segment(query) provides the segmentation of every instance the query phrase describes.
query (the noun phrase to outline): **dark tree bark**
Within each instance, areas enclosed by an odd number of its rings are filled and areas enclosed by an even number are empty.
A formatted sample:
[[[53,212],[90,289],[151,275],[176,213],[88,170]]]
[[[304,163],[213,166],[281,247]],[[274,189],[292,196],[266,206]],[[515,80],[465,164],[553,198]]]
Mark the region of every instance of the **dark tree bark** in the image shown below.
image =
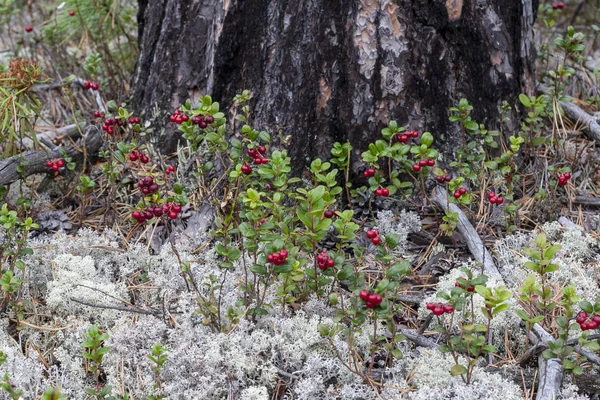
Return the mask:
[[[497,0],[240,0],[169,0],[153,2],[140,0],[140,52],[134,80],[134,107],[148,114],[157,103],[162,112],[159,117],[163,127],[167,113],[187,99],[208,93],[227,107],[234,95],[244,89],[250,89],[254,95],[253,107],[255,127],[292,136],[290,151],[294,159],[307,161],[315,157],[326,157],[333,142],[349,140],[359,155],[378,135],[380,130],[391,118],[412,129],[430,131],[443,142],[442,150],[450,155],[460,139],[456,126],[448,122],[448,109],[465,96],[474,107],[473,118],[491,128],[497,127],[500,106],[505,99],[514,107],[518,93],[531,93],[534,77],[533,23],[538,0],[503,1]],[[167,127],[161,142],[162,150],[173,151],[177,137],[172,127]],[[517,122],[514,110],[510,121]]]

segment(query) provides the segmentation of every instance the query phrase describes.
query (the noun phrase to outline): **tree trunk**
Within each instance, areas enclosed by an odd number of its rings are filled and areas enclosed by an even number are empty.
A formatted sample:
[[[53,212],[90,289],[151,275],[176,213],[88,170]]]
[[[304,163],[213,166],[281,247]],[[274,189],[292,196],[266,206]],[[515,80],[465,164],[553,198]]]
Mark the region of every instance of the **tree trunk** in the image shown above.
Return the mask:
[[[166,124],[167,114],[187,99],[209,93],[226,108],[235,94],[249,88],[254,95],[252,109],[256,128],[292,136],[290,151],[293,159],[307,162],[316,157],[329,157],[329,149],[335,141],[350,141],[356,151],[354,170],[359,168],[359,155],[391,119],[411,129],[432,131],[445,155],[450,155],[460,141],[457,125],[448,123],[448,109],[465,96],[474,107],[473,118],[491,128],[498,128],[499,109],[504,100],[516,107],[518,93],[531,93],[534,77],[533,23],[538,0],[510,2],[494,0],[212,0],[150,2],[140,0],[140,51],[134,81],[134,107],[148,114],[157,103],[161,112],[158,126],[167,126],[160,144],[163,151],[172,151],[176,144],[175,128]],[[514,127],[517,115],[514,110],[509,116]]]

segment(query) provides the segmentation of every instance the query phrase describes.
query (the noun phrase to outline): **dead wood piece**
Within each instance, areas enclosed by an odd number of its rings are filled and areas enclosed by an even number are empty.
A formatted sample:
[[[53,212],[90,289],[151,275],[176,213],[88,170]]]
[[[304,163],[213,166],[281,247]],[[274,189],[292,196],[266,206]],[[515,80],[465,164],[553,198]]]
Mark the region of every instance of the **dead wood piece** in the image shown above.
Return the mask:
[[[494,276],[501,279],[501,276],[490,254],[485,247],[478,234],[466,216],[457,205],[448,202],[448,194],[444,188],[436,187],[433,192],[431,199],[432,201],[445,210],[447,209],[458,214],[458,230],[463,236],[471,253],[476,260],[477,261],[483,264],[485,273],[489,276]]]
[[[579,204],[591,206],[600,206],[600,198],[598,197],[578,196],[576,196],[573,202],[576,204]]]
[[[6,185],[34,174],[45,173],[48,169],[45,164],[50,159],[64,157],[58,149],[57,149],[52,151],[28,151],[12,157],[0,162],[0,186]],[[89,127],[85,136],[85,140],[78,140],[77,145],[81,149],[85,148],[86,155],[94,154],[99,150],[103,142],[103,136],[96,127]],[[73,162],[79,163],[83,161],[84,157],[84,153],[76,148],[69,147],[64,149]],[[18,171],[20,165],[22,168],[22,172]]]
[[[430,349],[438,349],[439,345],[432,340],[412,330],[403,328],[399,330],[408,340],[413,342],[419,346],[424,347]]]
[[[96,308],[116,310],[118,311],[131,312],[135,313],[148,315],[161,316],[162,314],[161,310],[148,309],[144,309],[136,307],[130,307],[115,305],[111,305],[90,303],[76,298],[71,298],[71,301],[87,306]]]

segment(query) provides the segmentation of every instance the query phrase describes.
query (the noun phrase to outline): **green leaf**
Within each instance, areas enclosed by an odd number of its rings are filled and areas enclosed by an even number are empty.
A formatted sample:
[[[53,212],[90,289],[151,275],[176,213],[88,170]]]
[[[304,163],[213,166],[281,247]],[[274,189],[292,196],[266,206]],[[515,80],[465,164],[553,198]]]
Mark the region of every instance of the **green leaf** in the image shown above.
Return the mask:
[[[461,365],[457,364],[453,366],[450,371],[452,376],[456,376],[465,374],[468,372],[467,368]]]
[[[421,137],[420,143],[429,147],[433,144],[434,139],[431,133],[429,132],[424,132],[422,136]]]
[[[519,97],[520,102],[527,108],[531,108],[532,106],[532,104],[529,98],[529,97],[524,94],[520,94]]]

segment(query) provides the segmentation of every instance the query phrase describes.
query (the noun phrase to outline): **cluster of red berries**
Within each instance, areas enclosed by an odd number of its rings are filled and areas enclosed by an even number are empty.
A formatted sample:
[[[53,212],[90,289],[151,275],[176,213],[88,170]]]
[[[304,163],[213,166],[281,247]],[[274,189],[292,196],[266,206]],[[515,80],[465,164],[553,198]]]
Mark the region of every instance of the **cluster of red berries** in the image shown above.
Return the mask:
[[[427,166],[432,167],[435,165],[435,160],[433,159],[422,159],[420,160],[412,166],[413,171],[415,172],[419,172],[422,168],[423,167]]]
[[[92,90],[97,90],[99,89],[99,85],[97,82],[91,81],[86,81],[88,80],[84,81],[84,88],[87,90],[91,89]]]
[[[334,267],[335,263],[333,259],[329,257],[328,253],[324,251],[320,253],[317,257],[318,267],[319,269],[324,270],[328,268]]]
[[[558,185],[563,186],[567,185],[567,184],[571,177],[571,174],[567,172],[563,174],[558,177]]]
[[[94,113],[94,117],[97,118],[99,118],[104,119],[105,117],[105,113],[102,113],[98,111],[95,111]]]
[[[248,156],[254,159],[254,163],[257,165],[263,164],[267,164],[268,163],[268,159],[263,156],[266,152],[266,147],[262,145],[260,145],[255,148],[249,148],[247,151]]]
[[[109,118],[104,121],[102,128],[106,133],[110,135],[114,134],[114,127],[117,126],[122,126],[123,122],[114,118]]]
[[[272,253],[267,256],[267,260],[268,262],[279,266],[285,264],[286,261],[288,256],[288,251],[284,249],[283,249],[278,252]]]
[[[182,207],[181,205],[174,202],[165,203],[162,207],[163,212],[167,214],[167,216],[171,219],[176,219],[181,211],[182,211]]]
[[[582,331],[597,329],[600,325],[600,315],[589,316],[585,311],[581,311],[577,314],[576,321],[579,324]]]
[[[130,117],[128,121],[128,122],[133,125],[142,123],[141,122],[141,118],[137,117]]]
[[[381,187],[379,187],[379,188],[375,190],[375,195],[378,196],[388,197],[389,195],[389,189]]]
[[[464,289],[468,291],[469,292],[474,292],[475,290],[474,286],[468,285],[462,285],[459,281],[455,282],[455,287],[459,287]]]
[[[134,162],[138,160],[138,159],[144,164],[148,163],[149,161],[149,157],[145,154],[137,150],[133,150],[130,154],[129,157],[130,161]]]
[[[45,165],[53,171],[56,172],[61,168],[64,167],[65,163],[64,160],[60,159],[54,159],[46,161]]]
[[[453,178],[449,175],[444,175],[446,176],[436,176],[436,181],[441,184],[450,182],[452,179]]]
[[[363,172],[363,176],[366,178],[373,177],[376,173],[376,172],[375,168],[371,167]]]
[[[167,167],[166,171],[164,172],[168,175],[172,173],[175,173],[175,166],[170,165],[172,166]]]
[[[381,295],[379,294],[373,293],[368,290],[364,289],[360,291],[359,296],[366,304],[365,304],[367,308],[372,309],[373,309],[381,303],[383,299]]]
[[[138,181],[137,185],[141,190],[144,195],[146,195],[157,192],[159,188],[159,186],[155,183],[154,182],[152,177],[148,176],[147,176],[142,179]]]
[[[552,8],[556,10],[557,9],[563,9],[565,6],[564,2],[560,1],[552,4]]]
[[[368,230],[366,233],[367,238],[371,239],[372,244],[375,245],[379,245],[381,241],[381,240],[379,236],[379,230],[377,229],[370,229],[372,230]]]
[[[445,313],[450,314],[454,312],[454,308],[452,305],[439,303],[427,303],[426,308],[434,314],[434,315],[439,316]]]
[[[456,189],[453,195],[454,197],[454,198],[458,199],[460,198],[467,193],[467,190],[463,187],[459,187],[461,188]]]
[[[140,224],[144,223],[147,220],[149,220],[156,216],[157,217],[158,217],[162,216],[163,212],[162,208],[160,207],[149,207],[145,210],[132,212],[131,216]]]
[[[169,117],[170,122],[173,122],[180,125],[184,122],[188,121],[189,119],[188,115],[181,112],[181,110],[175,110],[173,114]]]
[[[491,204],[502,204],[504,201],[503,197],[499,195],[495,195],[497,194],[493,192],[489,192],[491,193],[488,193],[488,199]]]
[[[211,124],[214,122],[214,117],[210,115],[205,116],[199,115],[197,116],[192,117],[192,124],[198,125],[200,129],[205,129]]]
[[[407,143],[410,139],[411,138],[417,138],[419,134],[418,133],[417,131],[412,131],[408,130],[410,131],[405,131],[405,132],[401,134],[396,136],[396,140],[401,143]]]

